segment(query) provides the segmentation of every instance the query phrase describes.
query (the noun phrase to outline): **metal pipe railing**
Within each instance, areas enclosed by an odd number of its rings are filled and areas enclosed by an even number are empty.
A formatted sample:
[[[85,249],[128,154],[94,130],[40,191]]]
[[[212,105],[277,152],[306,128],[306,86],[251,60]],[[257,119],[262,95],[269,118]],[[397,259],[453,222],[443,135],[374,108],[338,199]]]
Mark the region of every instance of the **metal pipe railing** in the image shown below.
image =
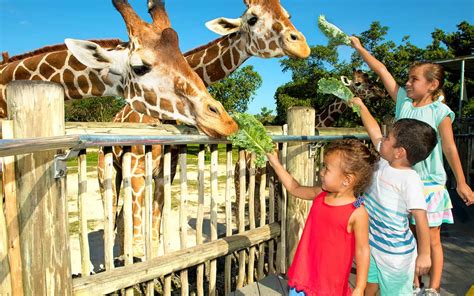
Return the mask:
[[[173,145],[196,144],[224,144],[231,143],[226,139],[213,138],[202,135],[175,135],[153,136],[119,135],[67,135],[67,136],[21,139],[10,139],[0,140],[0,157],[48,150],[61,149],[82,150],[90,147],[107,146],[155,145]],[[355,138],[363,140],[369,140],[367,134],[361,133],[350,135],[307,136],[301,135],[275,135],[271,137],[274,142],[310,142],[329,141],[350,138]]]

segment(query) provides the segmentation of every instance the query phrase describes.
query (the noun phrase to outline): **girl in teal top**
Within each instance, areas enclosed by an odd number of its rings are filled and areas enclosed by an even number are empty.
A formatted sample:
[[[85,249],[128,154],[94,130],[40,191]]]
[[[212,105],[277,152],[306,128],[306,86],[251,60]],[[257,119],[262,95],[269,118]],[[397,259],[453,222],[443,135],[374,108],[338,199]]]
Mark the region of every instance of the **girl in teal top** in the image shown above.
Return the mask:
[[[442,88],[444,81],[444,73],[440,65],[429,63],[414,63],[410,69],[408,80],[404,88],[400,87],[384,65],[369,53],[361,44],[357,37],[350,37],[353,46],[372,70],[380,77],[387,91],[396,104],[396,110],[395,115],[396,119],[405,118],[412,118],[424,121],[429,124],[436,130],[438,138],[438,144],[428,158],[414,166],[424,183],[425,196],[428,207],[428,219],[430,227],[430,240],[432,267],[431,266],[429,288],[424,290],[423,295],[439,295],[443,265],[443,252],[440,240],[440,227],[442,223],[454,223],[451,211],[452,207],[448,192],[445,187],[446,175],[443,165],[443,152],[455,176],[457,185],[456,189],[461,199],[469,206],[474,204],[474,195],[471,189],[467,184],[454,140],[452,125],[454,114],[447,105],[442,102],[443,98]],[[420,292],[418,277],[415,275],[414,292]]]

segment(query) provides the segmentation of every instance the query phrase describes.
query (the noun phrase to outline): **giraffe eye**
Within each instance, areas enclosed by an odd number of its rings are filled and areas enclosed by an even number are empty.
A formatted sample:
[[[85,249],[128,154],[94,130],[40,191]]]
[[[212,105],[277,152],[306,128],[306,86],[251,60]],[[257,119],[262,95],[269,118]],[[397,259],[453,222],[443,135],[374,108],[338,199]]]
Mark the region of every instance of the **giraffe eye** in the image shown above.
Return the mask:
[[[259,19],[255,16],[252,16],[252,17],[248,19],[247,23],[251,26],[255,25],[255,24],[258,20]]]
[[[141,65],[137,66],[132,66],[132,69],[135,74],[139,76],[142,76],[149,72],[150,72],[151,68],[149,65]]]

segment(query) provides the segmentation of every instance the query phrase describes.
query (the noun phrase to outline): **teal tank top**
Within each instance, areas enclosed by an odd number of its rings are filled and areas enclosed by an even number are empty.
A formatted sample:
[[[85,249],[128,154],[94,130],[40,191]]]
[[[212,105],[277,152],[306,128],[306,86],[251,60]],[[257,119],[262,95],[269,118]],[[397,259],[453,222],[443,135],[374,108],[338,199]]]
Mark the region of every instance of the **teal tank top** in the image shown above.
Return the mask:
[[[427,123],[435,129],[438,142],[433,151],[425,160],[416,164],[413,168],[419,175],[422,180],[432,180],[443,185],[446,183],[446,173],[443,164],[443,154],[442,150],[441,139],[438,128],[440,123],[448,116],[451,118],[451,122],[453,122],[455,117],[454,112],[445,104],[441,101],[442,97],[431,104],[420,107],[413,107],[413,100],[407,97],[406,91],[404,88],[400,87],[397,94],[395,117],[396,120],[404,118],[408,118],[417,119]]]

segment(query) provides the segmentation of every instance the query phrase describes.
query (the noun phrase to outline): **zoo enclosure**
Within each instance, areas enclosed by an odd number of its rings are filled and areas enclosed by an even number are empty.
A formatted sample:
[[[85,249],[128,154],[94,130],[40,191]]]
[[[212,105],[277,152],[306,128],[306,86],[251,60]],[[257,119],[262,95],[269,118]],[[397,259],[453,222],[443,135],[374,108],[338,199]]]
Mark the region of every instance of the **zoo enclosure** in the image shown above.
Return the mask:
[[[125,289],[126,294],[132,294],[132,286],[145,282],[147,294],[152,295],[156,278],[164,278],[163,294],[171,294],[171,273],[180,273],[181,294],[189,294],[188,268],[197,266],[196,294],[203,295],[205,290],[211,295],[216,294],[217,258],[225,257],[224,270],[225,293],[272,273],[285,272],[297,244],[310,203],[294,199],[287,199],[286,192],[279,187],[271,170],[267,194],[265,189],[266,175],[260,175],[260,217],[255,217],[255,199],[256,169],[251,163],[248,173],[244,151],[239,151],[240,173],[240,195],[237,217],[231,217],[233,172],[232,147],[226,141],[208,138],[192,128],[171,126],[149,126],[138,131],[154,135],[140,136],[125,136],[112,134],[123,134],[137,126],[109,124],[88,124],[90,128],[76,127],[68,132],[78,133],[81,128],[86,135],[64,135],[65,125],[62,115],[62,91],[54,88],[45,91],[44,83],[26,87],[19,84],[18,97],[11,91],[18,103],[9,103],[11,121],[4,121],[2,130],[4,138],[29,138],[21,140],[1,140],[0,156],[5,156],[5,223],[0,223],[3,245],[0,251],[2,267],[1,279],[2,289],[12,291],[14,295],[27,294],[103,294]],[[147,161],[145,211],[145,232],[146,254],[143,262],[133,264],[133,251],[131,245],[131,221],[125,219],[123,267],[115,268],[113,251],[114,237],[111,209],[112,155],[106,156],[106,189],[104,207],[104,272],[89,276],[89,254],[87,220],[84,210],[87,197],[86,163],[85,152],[90,147],[120,145],[185,145],[199,143],[198,163],[199,197],[195,247],[188,247],[182,238],[180,250],[167,252],[170,234],[166,223],[170,214],[171,194],[170,148],[164,148],[164,172],[163,246],[165,254],[158,256],[153,253],[150,232],[151,222],[152,180],[150,147],[147,151]],[[345,137],[337,133],[348,133],[347,129],[326,129],[324,135],[315,135],[315,128],[307,122],[314,122],[314,111],[310,108],[295,108],[289,112],[288,133],[281,127],[268,127],[269,132],[279,144],[281,160],[296,179],[306,185],[311,185],[315,176],[314,167],[315,147],[307,143],[332,140]],[[82,262],[82,277],[72,279],[71,273],[64,171],[65,154],[54,150],[69,149],[69,155],[78,158],[79,176],[79,195],[78,200]],[[225,237],[217,238],[217,205],[218,159],[217,144],[226,144]],[[180,216],[186,218],[187,205],[186,146],[180,146]],[[124,217],[131,217],[131,203],[129,161],[130,156],[124,156]],[[211,240],[204,243],[202,236],[203,207],[205,199],[210,199]],[[205,197],[203,185],[205,148],[203,144],[210,144],[210,195]],[[180,237],[184,237],[187,227],[187,219],[180,219]],[[231,267],[234,260],[238,266],[238,274],[233,280]],[[366,135],[359,130],[353,136],[366,139]],[[232,227],[232,220],[239,221],[237,230]],[[249,175],[249,190],[246,185],[245,174]],[[30,105],[33,97],[35,108],[23,108]],[[52,118],[51,114],[58,114],[58,119]],[[38,107],[48,101],[45,108]],[[248,216],[244,213],[247,204]],[[33,121],[36,128],[30,127]]]

